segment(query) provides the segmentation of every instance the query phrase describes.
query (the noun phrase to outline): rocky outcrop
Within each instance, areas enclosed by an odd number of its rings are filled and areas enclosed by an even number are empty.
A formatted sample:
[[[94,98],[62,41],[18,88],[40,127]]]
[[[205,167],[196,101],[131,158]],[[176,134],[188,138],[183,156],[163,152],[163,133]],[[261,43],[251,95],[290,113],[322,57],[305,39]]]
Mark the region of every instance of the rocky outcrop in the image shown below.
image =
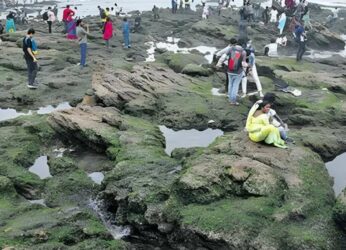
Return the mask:
[[[334,219],[342,229],[343,230],[345,231],[346,229],[346,199],[345,190],[343,190],[339,196],[338,195],[337,200],[333,210],[333,215]]]
[[[345,109],[344,64],[329,59],[305,61],[297,64],[292,58],[277,58],[257,57],[258,70],[265,92],[276,92],[277,98],[275,109],[290,127],[289,135],[297,142],[285,150],[250,141],[243,129],[248,110],[257,97],[243,98],[239,107],[229,106],[226,97],[212,95],[211,89],[224,87],[224,75],[215,73],[206,66],[204,57],[199,54],[162,53],[154,63],[145,63],[147,41],[165,41],[168,36],[183,37],[181,45],[194,47],[202,43],[222,48],[237,31],[233,11],[206,21],[197,21],[200,17],[192,13],[188,15],[170,15],[167,10],[161,10],[168,16],[161,22],[151,22],[149,13],[143,14],[143,30],[132,37],[133,47],[130,52],[118,46],[105,51],[97,26],[98,18],[90,18],[93,33],[90,39],[90,67],[81,71],[73,65],[78,62],[78,48],[55,33],[50,39],[40,32],[37,39],[41,45],[40,63],[43,67],[39,79],[46,85],[36,92],[23,89],[19,82],[25,80],[20,48],[22,33],[3,36],[7,50],[1,47],[0,78],[3,82],[0,102],[9,107],[29,103],[36,107],[51,100],[72,99],[76,108],[52,113],[49,117],[35,115],[1,123],[0,152],[0,235],[0,246],[33,249],[99,249],[123,249],[128,246],[122,241],[114,240],[99,219],[90,209],[90,198],[99,197],[106,213],[102,218],[121,225],[130,225],[133,233],[127,239],[138,249],[286,249],[343,249],[345,238],[345,212],[343,194],[335,201],[332,183],[323,162],[346,150],[344,130],[346,122]],[[177,149],[169,156],[164,152],[165,140],[158,125],[179,129],[215,127],[227,132],[207,148]],[[107,158],[107,167],[96,167],[103,170],[106,177],[99,186],[89,178],[90,169],[82,166],[82,159],[71,150],[56,148],[85,145]],[[309,39],[313,47],[325,46],[329,49],[338,49],[341,44],[336,36],[321,27],[320,33],[309,33],[317,39]],[[256,23],[248,30],[257,48],[267,43],[275,27],[271,25],[264,27]],[[39,155],[46,154],[52,177],[42,180],[27,170]],[[276,91],[275,83],[284,83],[302,90],[302,97],[294,97],[286,93]],[[43,199],[43,204],[30,204],[27,199]],[[250,80],[249,91],[255,87]],[[19,78],[16,69],[23,71]],[[57,155],[54,150],[65,153]],[[119,36],[115,42],[121,44]]]

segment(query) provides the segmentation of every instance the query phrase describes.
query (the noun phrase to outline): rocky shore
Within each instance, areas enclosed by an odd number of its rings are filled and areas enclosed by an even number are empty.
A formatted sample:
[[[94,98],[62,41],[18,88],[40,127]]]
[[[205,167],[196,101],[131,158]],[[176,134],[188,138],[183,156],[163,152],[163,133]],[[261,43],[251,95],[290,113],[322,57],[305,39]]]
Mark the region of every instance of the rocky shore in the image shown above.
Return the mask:
[[[261,57],[263,47],[277,32],[275,25],[263,26],[257,23],[248,27],[248,34],[257,50],[257,68],[265,92],[274,92],[278,97],[275,109],[287,122],[296,144],[285,150],[251,142],[243,130],[247,114],[256,97],[243,98],[239,107],[231,107],[224,96],[212,95],[212,88],[223,88],[225,74],[215,71],[206,58],[197,48],[187,53],[174,53],[156,46],[154,61],[148,62],[150,44],[167,43],[167,37],[181,38],[175,45],[182,49],[203,46],[223,48],[238,31],[238,16],[235,11],[224,12],[221,16],[202,21],[199,12],[172,15],[168,9],[160,9],[161,21],[153,22],[150,11],[142,14],[142,32],[131,34],[133,49],[122,49],[121,20],[116,20],[116,36],[109,50],[105,48],[96,17],[86,17],[92,31],[87,59],[89,68],[79,69],[79,44],[66,40],[60,33],[47,34],[47,26],[41,22],[30,23],[37,31],[36,38],[39,49],[39,88],[34,91],[26,88],[26,67],[22,57],[21,42],[28,26],[20,26],[17,33],[0,35],[0,107],[31,114],[0,122],[0,248],[7,249],[273,249],[346,249],[346,189],[336,198],[333,189],[333,182],[326,169],[325,162],[346,151],[346,62],[344,57],[337,55],[325,58],[306,58],[298,64],[291,55],[297,50],[292,40],[279,58]],[[346,33],[344,21],[339,21],[332,27],[327,28],[321,24],[331,12],[314,4],[310,13],[314,30],[309,33],[307,47],[312,50],[338,52],[346,47],[340,35]],[[160,124],[176,130],[216,128],[226,132],[207,147],[177,148],[169,156],[165,152],[165,138],[159,128]],[[51,177],[42,178],[28,170],[39,156],[46,156]],[[42,115],[33,111],[49,105],[54,106],[68,101],[72,108]],[[302,91],[302,96],[298,97],[276,90],[275,84],[278,80]],[[105,174],[101,184],[95,183],[88,175],[96,172]],[[340,18],[346,18],[346,11],[340,11]]]

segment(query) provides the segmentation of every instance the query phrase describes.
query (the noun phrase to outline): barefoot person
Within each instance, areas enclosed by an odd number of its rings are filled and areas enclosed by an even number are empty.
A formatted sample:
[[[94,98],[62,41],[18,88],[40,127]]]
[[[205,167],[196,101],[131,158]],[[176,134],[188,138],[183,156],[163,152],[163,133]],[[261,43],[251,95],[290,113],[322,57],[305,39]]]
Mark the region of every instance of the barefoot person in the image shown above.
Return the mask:
[[[23,40],[23,46],[24,58],[26,62],[27,66],[28,74],[28,82],[27,87],[31,89],[35,89],[37,88],[37,84],[35,81],[38,69],[37,60],[33,52],[33,45],[32,40],[35,33],[35,30],[32,28],[30,28],[27,33],[26,37]]]

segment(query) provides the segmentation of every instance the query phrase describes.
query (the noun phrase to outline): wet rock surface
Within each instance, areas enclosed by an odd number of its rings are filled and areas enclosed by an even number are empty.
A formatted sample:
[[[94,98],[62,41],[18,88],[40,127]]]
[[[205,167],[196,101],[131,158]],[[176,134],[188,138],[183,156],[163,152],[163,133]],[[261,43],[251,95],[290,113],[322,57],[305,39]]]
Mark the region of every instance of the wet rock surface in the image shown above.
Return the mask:
[[[167,36],[181,37],[180,46],[194,47],[205,44],[223,48],[238,29],[237,16],[227,13],[203,22],[196,13],[172,16],[168,10],[161,10],[166,20],[152,23],[150,13],[143,13],[143,31],[133,35],[131,51],[121,49],[121,36],[116,36],[109,51],[104,47],[97,25],[98,19],[90,16],[87,20],[92,26],[88,59],[89,66],[81,71],[77,65],[79,59],[78,44],[64,39],[58,32],[50,36],[38,25],[37,39],[40,49],[39,60],[41,67],[38,79],[42,84],[36,92],[25,89],[25,66],[20,45],[24,32],[1,36],[3,42],[0,46],[1,107],[31,110],[47,105],[68,101],[75,107],[46,115],[34,114],[0,122],[0,244],[1,248],[30,249],[345,249],[345,191],[336,200],[332,187],[332,181],[323,163],[346,151],[345,129],[346,125],[345,86],[346,69],[340,57],[338,63],[331,59],[305,60],[302,64],[289,57],[275,58],[257,57],[258,70],[265,92],[275,92],[278,98],[275,110],[288,122],[291,137],[297,142],[285,150],[250,141],[243,129],[248,111],[256,97],[242,99],[239,107],[230,106],[225,97],[212,95],[211,88],[224,88],[224,77],[223,73],[215,73],[201,54],[177,54],[161,51],[156,54],[157,62],[145,63],[149,41],[166,41]],[[209,146],[174,150],[171,157],[165,153],[165,139],[159,128],[160,124],[176,129],[206,129],[209,125],[226,133]],[[344,45],[335,32],[343,29],[339,26],[328,30],[313,22],[318,32],[312,33],[309,46],[315,49],[340,50]],[[131,226],[131,234],[122,240],[114,240],[103,221],[90,207],[90,199],[98,198],[104,204],[103,208],[112,224]],[[256,48],[261,48],[274,33],[274,26],[254,25],[248,29]],[[43,180],[27,170],[40,155],[47,155],[52,177]],[[298,97],[278,91],[275,87],[277,80],[302,90],[302,96]],[[72,153],[75,145],[87,147],[93,154],[93,166],[86,166],[86,155]],[[105,177],[99,186],[87,176],[92,171],[102,172]],[[31,204],[28,200],[44,199],[44,204]],[[59,147],[63,148],[61,155],[53,152]],[[249,89],[254,88],[250,80]]]

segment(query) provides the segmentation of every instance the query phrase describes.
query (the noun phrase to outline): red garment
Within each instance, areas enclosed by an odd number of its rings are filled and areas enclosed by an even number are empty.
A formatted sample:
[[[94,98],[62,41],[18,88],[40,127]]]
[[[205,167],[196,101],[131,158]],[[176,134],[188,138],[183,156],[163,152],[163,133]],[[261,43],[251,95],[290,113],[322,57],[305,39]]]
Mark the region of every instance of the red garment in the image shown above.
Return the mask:
[[[104,24],[104,29],[103,38],[104,40],[108,40],[112,38],[113,34],[113,25],[111,21],[109,21]]]
[[[68,18],[71,14],[72,12],[74,16],[75,12],[69,8],[65,8],[67,9],[64,9],[63,14],[63,20],[68,20]]]

